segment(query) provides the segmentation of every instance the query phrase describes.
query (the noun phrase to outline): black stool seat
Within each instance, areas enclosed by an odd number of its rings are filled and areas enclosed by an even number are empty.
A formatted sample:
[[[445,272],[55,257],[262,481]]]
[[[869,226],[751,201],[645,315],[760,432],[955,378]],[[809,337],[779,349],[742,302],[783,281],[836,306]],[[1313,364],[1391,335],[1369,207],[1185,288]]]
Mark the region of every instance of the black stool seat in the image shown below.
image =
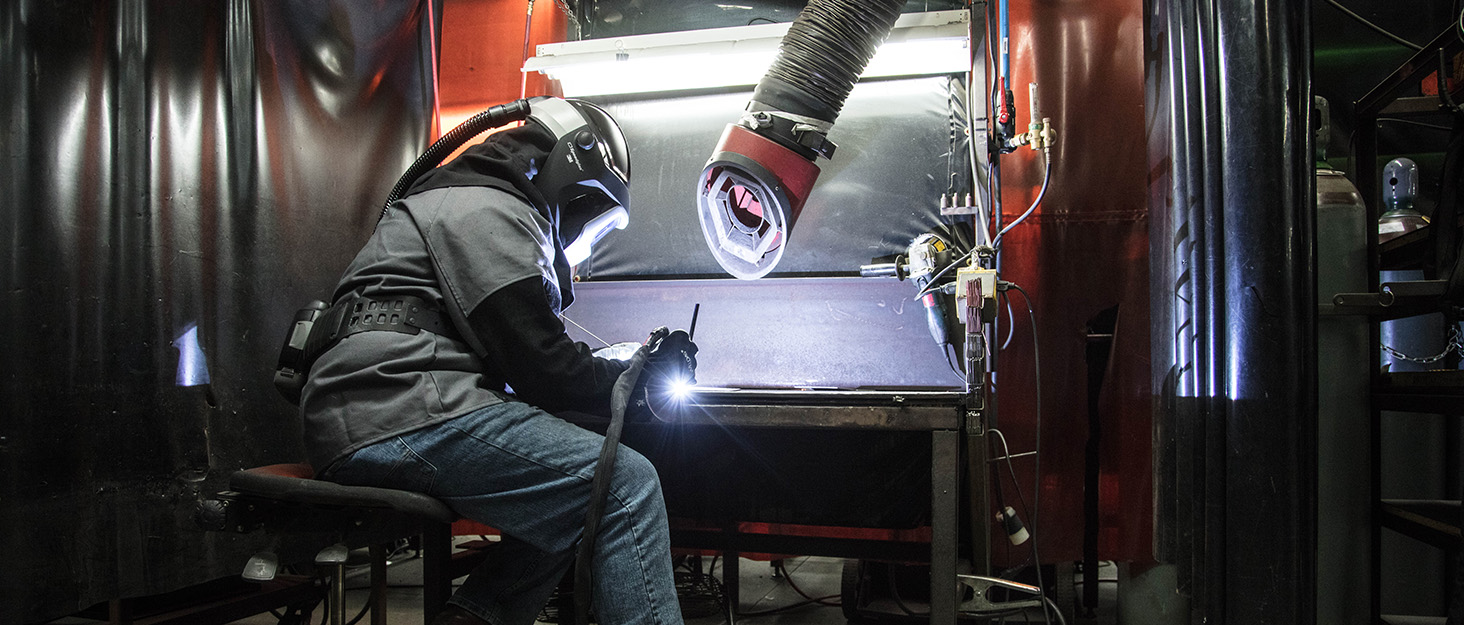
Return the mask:
[[[327,534],[338,544],[317,554],[316,565],[328,562],[334,569],[329,591],[332,618],[342,623],[344,599],[344,555],[348,544],[370,545],[372,553],[372,623],[385,623],[385,602],[386,544],[404,537],[420,536],[423,567],[423,621],[430,621],[445,605],[452,591],[452,580],[465,574],[487,555],[481,552],[460,559],[453,555],[451,524],[460,517],[441,501],[421,493],[375,487],[343,485],[315,478],[311,465],[303,463],[269,465],[237,471],[230,476],[229,489],[201,502],[195,514],[196,523],[204,529],[245,533],[261,529],[274,534]]]
[[[230,477],[230,489],[245,495],[308,505],[371,508],[384,508],[426,520],[449,523],[459,518],[450,508],[437,499],[421,493],[375,487],[342,485],[314,478],[313,470],[307,463],[269,465],[237,471]]]

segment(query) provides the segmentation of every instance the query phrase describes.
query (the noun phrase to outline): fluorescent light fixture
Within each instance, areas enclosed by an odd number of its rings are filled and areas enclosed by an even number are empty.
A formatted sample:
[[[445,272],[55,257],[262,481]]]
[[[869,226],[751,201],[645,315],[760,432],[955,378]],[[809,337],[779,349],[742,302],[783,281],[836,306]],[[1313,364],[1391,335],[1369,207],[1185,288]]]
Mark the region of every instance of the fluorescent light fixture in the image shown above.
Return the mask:
[[[621,37],[541,45],[523,67],[523,72],[537,71],[559,81],[566,97],[683,90],[755,85],[775,59],[779,44],[791,25],[782,23]],[[963,73],[971,69],[967,11],[953,10],[902,15],[861,77],[880,77]]]

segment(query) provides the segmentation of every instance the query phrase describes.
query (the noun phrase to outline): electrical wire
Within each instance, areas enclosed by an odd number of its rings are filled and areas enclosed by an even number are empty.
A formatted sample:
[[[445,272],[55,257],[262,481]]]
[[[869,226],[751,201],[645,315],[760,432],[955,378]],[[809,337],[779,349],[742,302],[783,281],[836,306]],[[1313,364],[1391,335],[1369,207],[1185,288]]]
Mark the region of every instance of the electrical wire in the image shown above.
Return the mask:
[[[1453,99],[1445,70],[1448,66],[1448,62],[1444,48],[1439,48],[1437,51],[1438,65],[1438,69],[1434,73],[1436,84],[1437,95],[1447,110],[1457,115],[1461,113],[1460,107]]]
[[[610,343],[601,338],[586,328],[560,312],[559,317],[573,325],[593,338],[601,342],[607,347],[613,347]]]
[[[891,598],[897,606],[908,616],[927,618],[932,614],[929,612],[919,612],[915,611],[906,605],[900,595],[898,589],[894,575],[887,575],[888,588]]]
[[[376,589],[373,587],[362,607],[355,617],[349,620],[345,625],[355,625],[362,620],[375,601],[377,597]]]
[[[830,607],[840,607],[842,602],[828,602],[827,599],[839,595],[835,595],[821,599],[812,597],[802,590],[793,580],[791,573],[786,567],[783,560],[778,560],[775,566],[782,574],[789,587],[793,589],[797,594],[808,600],[814,601],[822,605]]]
[[[1038,587],[1042,588],[1041,562],[1037,555],[1037,538],[1039,526],[1038,519],[1040,500],[1040,476],[1042,417],[1042,403],[1040,373],[1040,346],[1034,308],[1030,297],[1021,286],[1013,282],[1004,282],[1008,289],[1015,289],[1023,296],[1030,319],[1033,347],[1035,402],[1034,469],[1034,487],[1033,506],[1030,516],[1030,533],[1032,537],[1033,545],[1034,564],[1037,575]],[[1008,452],[1008,462],[1010,457]]]
[[[1380,117],[1375,120],[1381,122],[1386,122],[1397,123],[1445,131],[1454,131],[1453,127],[1447,126],[1440,124],[1435,124],[1402,118],[1390,117]]]
[[[945,286],[937,283],[939,278],[951,269],[968,259],[977,249],[974,249],[965,253],[937,272],[930,278],[928,286],[917,293],[912,299],[917,301],[927,294]]]
[[[1010,449],[1003,433],[998,428],[989,428],[988,432],[995,434],[1002,448],[1002,456],[1016,491],[1018,502],[1021,507],[1021,513],[1030,520],[1035,519],[1032,510],[1028,508],[1020,482],[1015,472]],[[1041,572],[1041,561],[1038,553],[1037,542],[1038,536],[1034,521],[1029,531],[1029,539],[1031,543],[1030,559],[1037,577],[1037,587],[1045,593]],[[1000,481],[999,470],[996,481]]]
[[[944,354],[949,368],[957,377],[963,380],[965,379],[964,373],[958,368],[953,359],[953,354],[956,347],[948,342],[942,346],[943,355]]]
[[[997,505],[997,509],[1004,513],[1008,506],[1008,504],[1005,498],[1000,475],[1000,466],[997,465],[995,479],[990,481],[993,495]],[[1001,541],[1003,549],[1004,561],[1010,561],[1012,557],[1011,552],[1012,545],[1010,540]],[[989,443],[992,439],[988,437],[986,440],[988,443],[987,453],[990,454],[990,447]],[[1002,457],[1010,459],[1010,454],[1003,454]]]
[[[767,610],[751,612],[738,612],[736,616],[739,618],[749,618],[776,615],[811,605],[820,605],[820,607],[826,607],[819,604],[814,600],[804,600],[796,603]],[[830,595],[824,598],[829,599],[837,597],[839,595]]]
[[[1002,293],[1002,300],[1006,303],[1005,307],[1007,314],[1008,329],[1007,334],[998,351],[1004,351],[1009,345],[1014,335],[1014,317],[1009,297]]]
[[[992,246],[999,249],[1002,238],[1015,227],[1027,219],[1044,199],[1051,177],[1051,157],[1049,149],[1043,149],[1043,157],[1044,168],[1043,181],[1037,196],[1027,210],[1015,220],[1001,229],[994,239]]]
[[[774,565],[775,570],[779,571],[792,589],[805,599],[794,603],[766,610],[750,612],[739,612],[735,615],[740,618],[770,616],[813,605],[824,607],[840,607],[841,603],[828,601],[841,596],[837,594],[820,597],[815,597],[807,594],[793,582],[791,574],[781,561]],[[707,576],[714,581],[716,580],[710,576],[710,570]]]
[[[979,226],[980,236],[979,240],[983,245],[990,242],[990,233],[986,226],[989,203],[983,196],[978,180],[980,179],[980,170],[976,147],[978,139],[975,127],[976,118],[974,104],[977,91],[975,81],[977,54],[974,46],[970,46],[970,54],[968,60],[969,68],[966,79],[966,109],[968,156],[970,163],[970,184],[976,205],[973,220]],[[973,40],[971,26],[975,20],[968,20],[968,41]],[[971,12],[971,4],[967,2],[967,12]],[[984,83],[981,90],[985,91]]]
[[[1326,2],[1344,14],[1377,33],[1382,35],[1407,48],[1417,51],[1421,51],[1423,47],[1405,39],[1386,30],[1342,5],[1336,0],[1326,0]]]
[[[1020,482],[1019,482],[1012,463],[1012,457],[1006,440],[1002,431],[997,428],[989,428],[988,431],[995,434],[1002,448],[1002,459],[1007,466],[1009,474],[1013,482],[1022,514],[1030,519],[1032,515],[1030,510],[1027,505]]]
[[[1055,602],[1045,595],[1043,595],[1042,599],[1045,605],[1044,610],[1044,615],[1048,614],[1050,608],[1050,613],[1056,615],[1059,625],[1067,625],[1065,618]]]

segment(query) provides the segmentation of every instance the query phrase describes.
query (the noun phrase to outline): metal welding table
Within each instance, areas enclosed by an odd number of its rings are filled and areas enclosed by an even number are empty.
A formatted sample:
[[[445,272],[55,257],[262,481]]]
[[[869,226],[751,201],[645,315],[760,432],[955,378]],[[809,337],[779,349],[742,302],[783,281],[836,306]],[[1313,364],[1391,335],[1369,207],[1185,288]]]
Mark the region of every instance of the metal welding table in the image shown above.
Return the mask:
[[[746,553],[793,553],[808,555],[914,561],[929,559],[931,570],[931,624],[955,625],[958,600],[956,595],[957,529],[960,504],[961,443],[967,418],[965,394],[952,391],[699,389],[672,415],[661,414],[662,418],[681,426],[721,428],[725,430],[778,429],[817,432],[847,431],[929,433],[931,450],[930,471],[930,513],[931,537],[927,554],[923,543],[865,539],[754,534],[731,531],[672,529],[672,543],[676,547]],[[735,558],[728,558],[723,577],[736,579]]]

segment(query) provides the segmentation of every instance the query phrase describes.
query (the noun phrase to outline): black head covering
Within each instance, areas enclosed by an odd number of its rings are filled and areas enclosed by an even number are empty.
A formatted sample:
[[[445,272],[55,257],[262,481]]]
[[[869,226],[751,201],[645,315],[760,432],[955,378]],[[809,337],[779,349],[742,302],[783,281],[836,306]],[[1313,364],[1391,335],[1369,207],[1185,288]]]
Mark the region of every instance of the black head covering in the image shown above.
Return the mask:
[[[561,308],[567,308],[573,300],[571,268],[566,259],[560,237],[557,211],[551,211],[543,194],[531,180],[529,174],[542,165],[556,143],[556,138],[547,130],[535,123],[493,133],[481,142],[465,149],[459,156],[421,176],[406,192],[405,196],[440,188],[477,186],[499,189],[523,200],[554,226],[553,240],[556,252],[553,262],[561,298]]]
[[[509,193],[529,203],[547,219],[551,219],[546,199],[530,179],[528,173],[540,167],[556,143],[556,138],[540,126],[529,124],[493,133],[479,143],[466,148],[459,156],[421,176],[407,191],[405,195],[446,187],[473,186],[496,188]]]

